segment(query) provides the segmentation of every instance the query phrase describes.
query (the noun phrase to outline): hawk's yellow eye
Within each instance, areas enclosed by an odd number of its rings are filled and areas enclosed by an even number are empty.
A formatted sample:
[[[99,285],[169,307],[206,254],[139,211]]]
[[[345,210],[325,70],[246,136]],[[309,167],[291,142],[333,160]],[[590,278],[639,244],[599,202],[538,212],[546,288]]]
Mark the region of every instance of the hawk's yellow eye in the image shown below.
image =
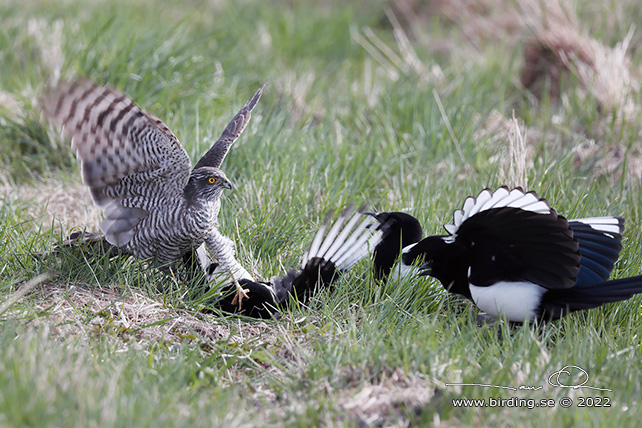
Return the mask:
[[[218,179],[214,177],[210,177],[208,180],[210,184],[214,184],[218,182]]]

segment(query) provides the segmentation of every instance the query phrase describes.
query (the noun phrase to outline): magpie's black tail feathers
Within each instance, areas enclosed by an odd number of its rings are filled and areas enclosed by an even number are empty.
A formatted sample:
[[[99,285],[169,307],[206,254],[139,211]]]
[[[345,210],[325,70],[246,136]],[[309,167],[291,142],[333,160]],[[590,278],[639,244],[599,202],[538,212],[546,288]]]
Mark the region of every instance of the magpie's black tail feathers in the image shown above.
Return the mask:
[[[630,298],[636,294],[642,293],[642,276],[636,276],[625,278],[566,289],[560,289],[550,290],[545,293],[543,297],[542,306],[544,313],[556,319],[569,312],[594,308],[607,303],[622,301]]]
[[[272,278],[274,292],[280,304],[288,305],[290,295],[300,302],[305,303],[316,291],[330,286],[338,277],[342,273],[352,268],[357,262],[371,254],[374,247],[381,238],[383,231],[377,228],[378,223],[374,218],[362,215],[361,210],[354,210],[349,206],[330,227],[327,222],[317,231],[310,246],[302,257],[300,271],[290,269],[283,278]]]

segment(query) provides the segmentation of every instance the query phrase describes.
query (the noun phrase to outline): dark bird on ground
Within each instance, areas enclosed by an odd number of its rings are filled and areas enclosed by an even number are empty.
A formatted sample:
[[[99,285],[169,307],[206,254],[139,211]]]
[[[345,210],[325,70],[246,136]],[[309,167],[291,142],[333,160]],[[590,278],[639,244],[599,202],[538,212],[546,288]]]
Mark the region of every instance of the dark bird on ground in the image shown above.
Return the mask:
[[[247,297],[237,280],[254,278],[236,261],[233,242],[221,234],[217,227],[223,190],[232,188],[230,181],[219,167],[229,148],[239,136],[249,121],[252,110],[263,92],[260,88],[228,125],[220,138],[192,169],[189,157],[177,138],[161,120],[137,106],[131,99],[116,90],[98,85],[86,80],[63,83],[49,91],[42,100],[43,109],[49,120],[63,127],[66,135],[71,138],[81,164],[83,182],[90,190],[95,204],[104,210],[104,221],[100,225],[105,237],[89,236],[95,243],[110,252],[115,246],[121,251],[141,259],[152,259],[156,264],[167,268],[187,254],[205,244],[212,253],[221,269],[230,274],[241,298]]]
[[[291,300],[304,304],[319,290],[330,287],[340,276],[354,266],[357,262],[371,254],[376,243],[380,241],[386,228],[378,228],[379,223],[371,217],[365,217],[359,212],[348,209],[329,227],[327,221],[316,233],[310,246],[302,257],[299,269],[290,269],[281,277],[272,277],[268,283],[244,278],[238,282],[249,291],[249,298],[243,301],[240,309],[234,299],[233,286],[227,278],[220,276],[220,268],[215,264],[208,265],[209,261],[200,250],[197,253],[199,261],[204,270],[209,271],[209,282],[218,283],[223,297],[214,305],[227,312],[237,312],[248,316],[261,318],[278,317],[280,309],[287,308]]]
[[[439,280],[447,290],[470,299],[480,309],[488,314],[515,322],[558,319],[570,312],[598,307],[606,303],[625,300],[642,291],[642,276],[607,281],[622,248],[621,242],[625,221],[619,217],[601,217],[567,220],[550,207],[549,203],[532,192],[502,187],[494,191],[484,189],[477,197],[467,197],[462,209],[455,211],[452,224],[444,225],[448,235],[432,236],[421,240],[421,227],[415,218],[405,213],[389,212],[372,214],[390,230],[377,245],[374,252],[375,270],[381,278],[401,272],[402,274],[429,275]],[[393,265],[401,254],[399,267]]]

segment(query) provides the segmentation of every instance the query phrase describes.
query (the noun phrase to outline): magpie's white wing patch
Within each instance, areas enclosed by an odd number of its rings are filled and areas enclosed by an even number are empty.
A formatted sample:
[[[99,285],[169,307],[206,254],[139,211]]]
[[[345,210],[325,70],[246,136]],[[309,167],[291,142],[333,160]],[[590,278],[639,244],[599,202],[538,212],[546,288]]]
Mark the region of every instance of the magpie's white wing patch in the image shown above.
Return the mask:
[[[591,217],[589,218],[575,219],[571,221],[582,223],[596,230],[604,233],[613,235],[614,234],[622,235],[624,231],[624,219],[620,217]]]
[[[475,202],[471,207],[470,211],[463,213],[463,218],[464,220],[476,214],[481,211],[486,204],[492,201],[493,193],[490,189],[485,189],[475,198]]]
[[[535,192],[524,192],[521,188],[517,188],[510,190],[507,187],[503,186],[494,191],[487,189],[482,190],[477,197],[468,197],[464,203],[462,209],[456,210],[453,214],[453,223],[444,225],[444,227],[449,234],[455,235],[462,223],[471,217],[479,213],[490,209],[508,207],[517,208],[540,214],[549,214],[551,210],[550,206],[546,200],[538,197]]]

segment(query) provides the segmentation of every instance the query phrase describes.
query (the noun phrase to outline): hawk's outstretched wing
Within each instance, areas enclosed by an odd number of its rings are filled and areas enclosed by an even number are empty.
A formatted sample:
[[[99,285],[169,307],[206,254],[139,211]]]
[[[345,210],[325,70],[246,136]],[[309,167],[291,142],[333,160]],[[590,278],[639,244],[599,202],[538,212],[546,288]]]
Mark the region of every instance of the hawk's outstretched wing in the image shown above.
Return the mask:
[[[195,168],[206,166],[219,168],[223,161],[229,149],[238,138],[249,122],[251,117],[251,113],[261,96],[263,88],[260,88],[236,115],[227,126],[218,140],[201,158],[196,165]]]
[[[113,201],[138,196],[177,196],[181,194],[190,176],[191,164],[189,157],[177,138],[160,119],[144,111],[129,98],[116,90],[85,80],[61,84],[47,93],[43,100],[43,109],[49,119],[64,127],[66,135],[72,138],[72,143],[81,162],[83,181],[90,189],[96,205],[104,208]]]

